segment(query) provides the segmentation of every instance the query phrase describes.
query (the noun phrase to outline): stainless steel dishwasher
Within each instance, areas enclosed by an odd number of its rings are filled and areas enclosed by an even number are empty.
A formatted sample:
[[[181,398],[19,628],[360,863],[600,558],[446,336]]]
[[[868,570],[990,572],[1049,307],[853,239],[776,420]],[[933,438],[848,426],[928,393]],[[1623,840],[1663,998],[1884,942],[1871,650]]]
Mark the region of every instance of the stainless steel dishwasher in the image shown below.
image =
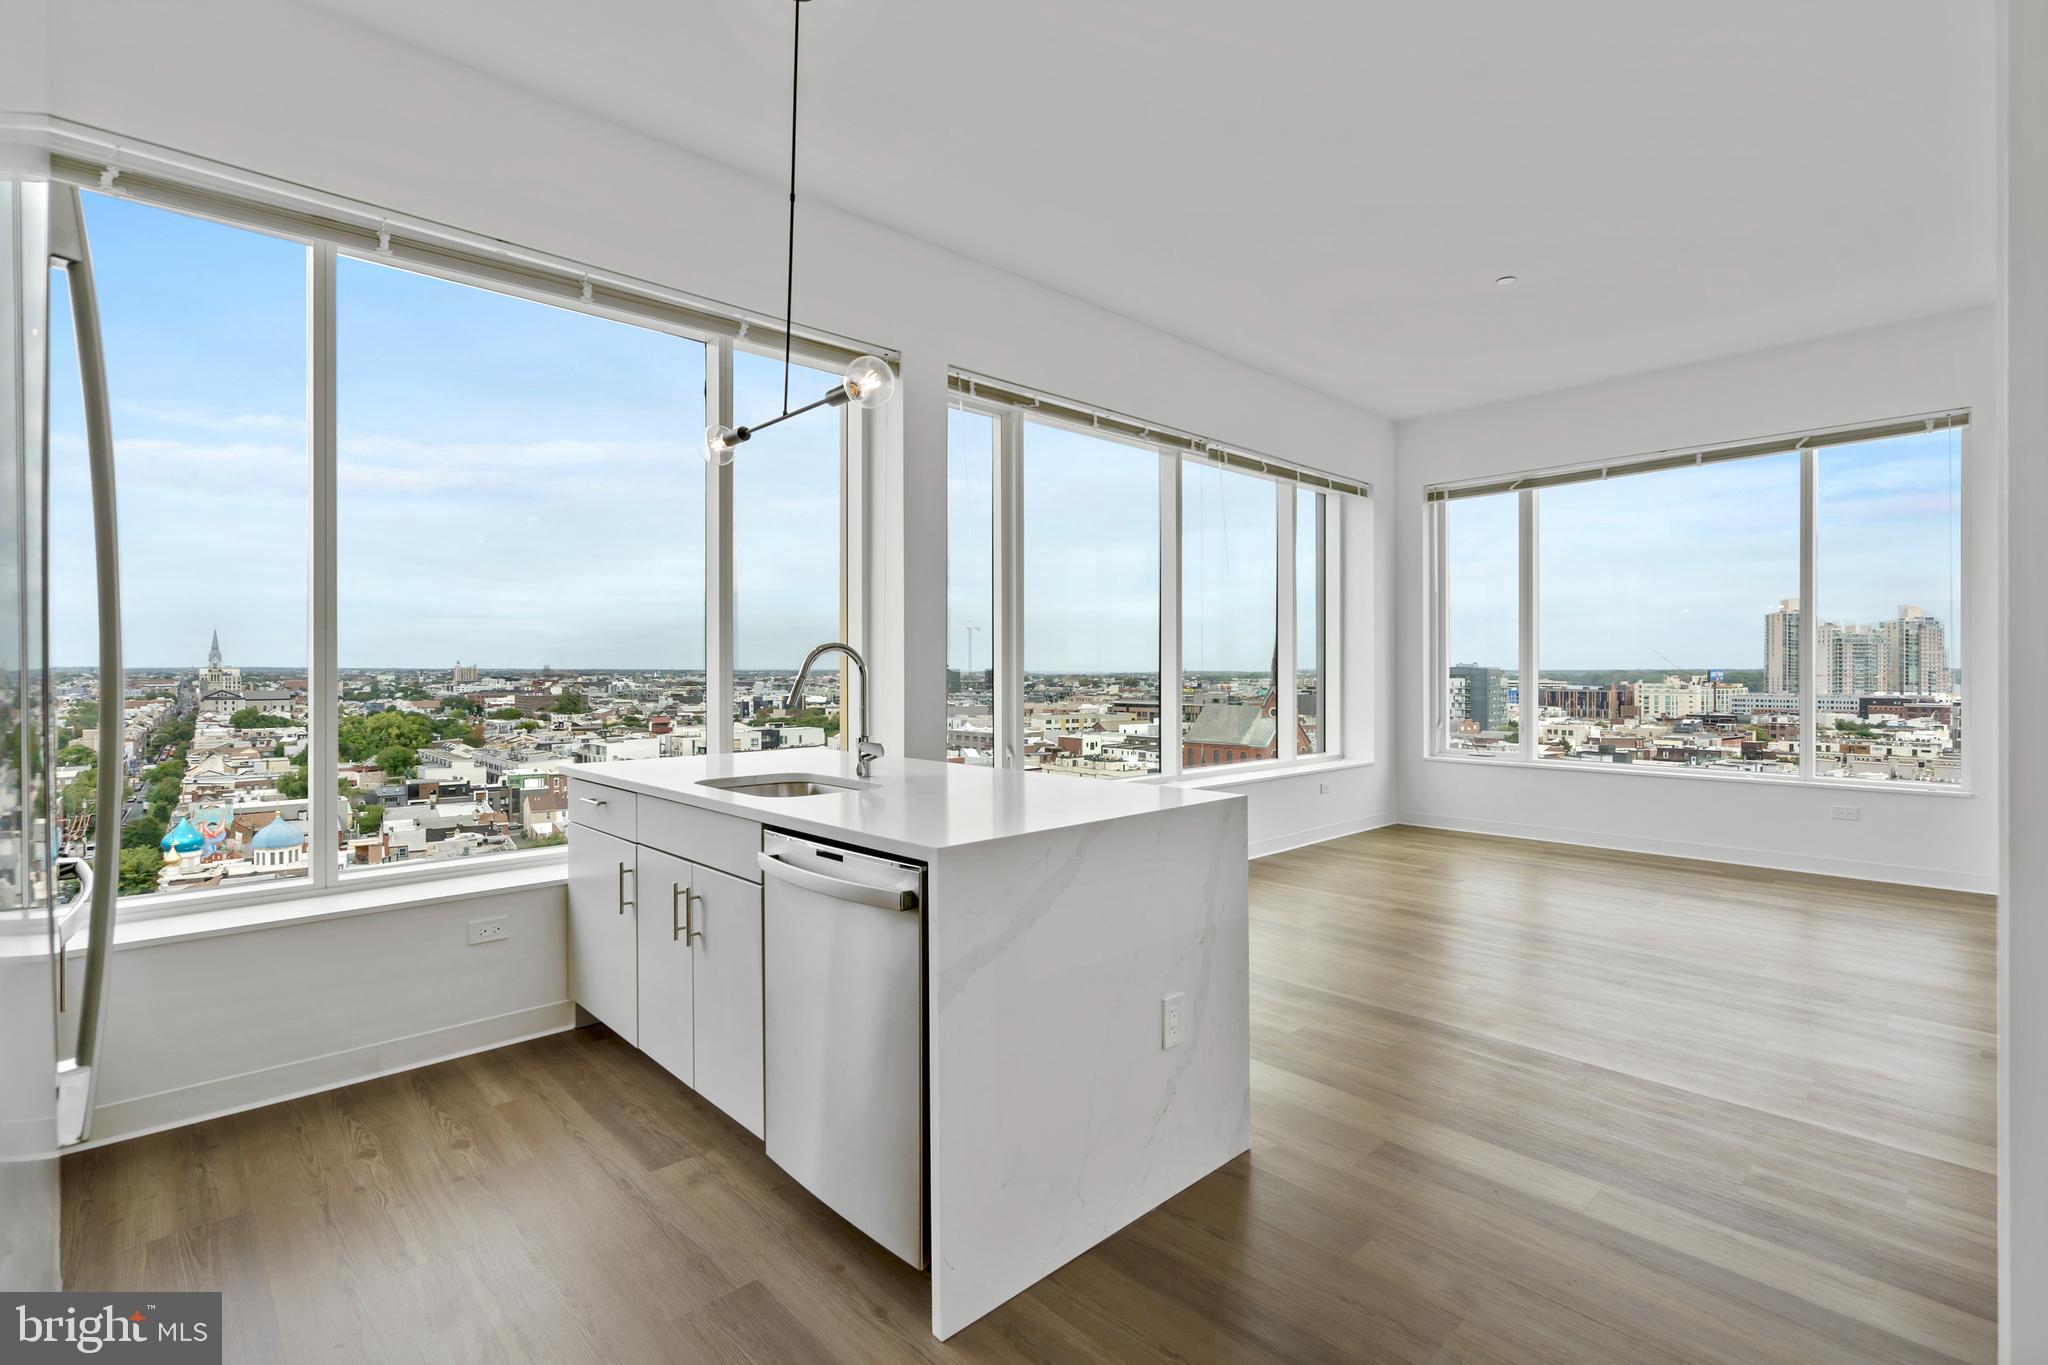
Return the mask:
[[[764,980],[765,1136],[767,1155],[814,1195],[891,1252],[920,1269],[926,1266],[923,942],[924,866],[764,830],[759,865],[764,874]]]

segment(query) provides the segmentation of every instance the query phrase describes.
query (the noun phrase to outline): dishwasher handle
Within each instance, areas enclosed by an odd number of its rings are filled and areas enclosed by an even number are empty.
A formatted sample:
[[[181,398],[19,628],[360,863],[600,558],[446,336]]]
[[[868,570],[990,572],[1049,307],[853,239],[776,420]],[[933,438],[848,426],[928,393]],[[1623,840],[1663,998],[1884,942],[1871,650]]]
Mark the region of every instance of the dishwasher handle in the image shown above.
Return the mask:
[[[757,853],[757,863],[763,874],[826,896],[886,910],[911,911],[918,909],[918,894],[914,890],[878,887],[826,875],[796,866],[766,851]]]

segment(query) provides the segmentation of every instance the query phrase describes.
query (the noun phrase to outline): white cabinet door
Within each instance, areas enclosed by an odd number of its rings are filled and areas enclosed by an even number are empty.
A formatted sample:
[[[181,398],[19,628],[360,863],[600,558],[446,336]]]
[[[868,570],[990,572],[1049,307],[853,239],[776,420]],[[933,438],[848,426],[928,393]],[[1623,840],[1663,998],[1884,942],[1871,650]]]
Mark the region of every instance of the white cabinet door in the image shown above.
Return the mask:
[[[637,1045],[637,999],[635,883],[636,858],[641,853],[629,842],[593,828],[572,826],[569,836],[569,962],[572,999],[630,1043]]]
[[[762,893],[759,884],[708,868],[692,866],[694,893],[691,921],[695,931],[695,1089],[756,1136],[764,1132]],[[642,861],[656,855],[642,849]]]
[[[638,1016],[640,1049],[685,1084],[696,1085],[693,1042],[695,998],[691,941],[686,931],[687,904],[692,878],[710,875],[679,858],[645,847],[637,848],[640,907],[638,945]]]

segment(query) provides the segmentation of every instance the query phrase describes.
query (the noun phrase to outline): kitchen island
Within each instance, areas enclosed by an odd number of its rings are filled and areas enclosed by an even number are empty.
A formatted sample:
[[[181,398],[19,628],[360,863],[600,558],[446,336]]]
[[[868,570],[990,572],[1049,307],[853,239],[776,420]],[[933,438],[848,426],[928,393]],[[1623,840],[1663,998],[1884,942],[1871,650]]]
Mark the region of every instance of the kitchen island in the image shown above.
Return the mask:
[[[886,758],[861,779],[850,754],[812,749],[587,765],[570,770],[571,972],[575,1000],[764,1139],[778,1161],[777,1109],[751,1068],[814,1076],[777,1056],[794,1012],[786,963],[777,961],[776,901],[794,876],[773,850],[805,841],[903,867],[921,918],[923,1204],[935,1335],[947,1337],[1249,1148],[1249,996],[1246,816],[1242,797],[1151,784],[1110,782]],[[872,1232],[914,1264],[927,1259]],[[758,927],[764,893],[770,907],[765,938]],[[749,971],[769,988],[749,995]],[[797,955],[785,927],[782,953]]]

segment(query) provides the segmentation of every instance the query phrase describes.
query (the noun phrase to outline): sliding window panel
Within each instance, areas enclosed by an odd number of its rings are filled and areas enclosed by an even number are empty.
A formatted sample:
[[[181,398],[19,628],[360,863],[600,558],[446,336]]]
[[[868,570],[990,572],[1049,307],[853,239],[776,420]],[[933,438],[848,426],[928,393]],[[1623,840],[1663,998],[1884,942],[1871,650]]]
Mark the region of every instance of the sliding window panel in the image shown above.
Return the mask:
[[[1065,426],[1026,420],[1022,425],[1024,766],[1049,772],[1112,778],[1157,773],[1160,767],[1160,457],[1155,448],[1106,439]]]
[[[1279,745],[1277,528],[1279,483],[1189,459],[1181,462],[1181,615],[1183,770],[1189,773],[1278,757]]]
[[[1444,751],[1474,757],[1509,758],[1519,757],[1520,583],[1520,494],[1511,492],[1450,500],[1443,505],[1443,659],[1446,674],[1438,682],[1447,689],[1444,732],[1439,741]]]
[[[1797,775],[1801,707],[1797,651],[1800,569],[1800,456],[1789,452],[1553,487],[1539,491],[1541,676],[1537,690],[1537,754],[1542,760],[1700,769],[1726,774]]]
[[[740,446],[733,466],[734,664],[735,750],[843,745],[844,658],[836,653],[820,660],[794,709],[786,704],[798,668],[815,645],[844,639],[841,524],[843,473],[841,408],[822,408],[764,430]],[[736,348],[733,363],[736,417],[743,423],[758,422],[783,411],[783,360]],[[788,380],[791,407],[810,403],[838,384],[838,376],[797,364]]]
[[[980,766],[993,766],[996,728],[994,672],[994,495],[996,418],[988,413],[958,409],[949,410],[948,440],[947,727],[947,760]]]
[[[563,843],[569,817],[565,771],[577,763],[700,753],[704,748],[704,479],[698,440],[703,427],[705,363],[701,343],[362,260],[342,258],[337,271],[339,765],[348,867],[435,862]]]
[[[1820,700],[1815,772],[1819,777],[1950,785],[1963,781],[1963,731],[1960,507],[1963,429],[1940,425],[1922,433],[1824,447],[1816,452],[1816,663]]]
[[[50,652],[59,724],[56,782],[62,791],[65,851],[82,852],[98,821],[92,806],[97,763],[120,762],[125,782],[120,889],[123,896],[209,891],[305,877],[315,849],[333,846],[310,829],[303,766],[307,749],[308,499],[305,246],[109,196],[83,195],[103,330],[118,474],[128,723],[122,736],[98,734],[93,707],[98,692],[92,506],[70,301],[61,272],[53,272],[51,301]]]
[[[1326,753],[1328,748],[1324,701],[1327,672],[1327,590],[1326,503],[1329,495],[1306,487],[1292,490],[1296,505],[1294,526],[1295,630],[1295,680],[1298,724],[1296,753],[1305,755]]]

